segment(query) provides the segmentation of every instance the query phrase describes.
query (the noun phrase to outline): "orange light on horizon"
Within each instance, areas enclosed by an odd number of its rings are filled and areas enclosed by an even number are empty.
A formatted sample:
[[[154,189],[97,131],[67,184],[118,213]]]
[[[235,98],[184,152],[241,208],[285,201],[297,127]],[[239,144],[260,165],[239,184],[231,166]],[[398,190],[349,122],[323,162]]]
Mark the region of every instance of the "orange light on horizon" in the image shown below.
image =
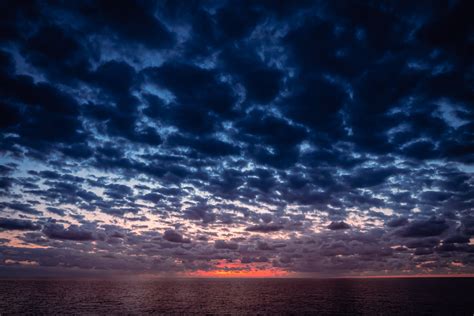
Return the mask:
[[[197,271],[185,273],[187,277],[218,278],[269,278],[282,277],[286,277],[290,274],[285,271],[266,270],[238,271],[215,270],[211,271],[197,270]]]
[[[246,264],[230,262],[226,262],[225,260],[218,260],[214,265],[215,269],[211,270],[200,270],[184,272],[183,276],[189,277],[206,278],[264,278],[287,277],[291,275],[291,273],[283,269],[274,267],[269,263],[252,263]]]

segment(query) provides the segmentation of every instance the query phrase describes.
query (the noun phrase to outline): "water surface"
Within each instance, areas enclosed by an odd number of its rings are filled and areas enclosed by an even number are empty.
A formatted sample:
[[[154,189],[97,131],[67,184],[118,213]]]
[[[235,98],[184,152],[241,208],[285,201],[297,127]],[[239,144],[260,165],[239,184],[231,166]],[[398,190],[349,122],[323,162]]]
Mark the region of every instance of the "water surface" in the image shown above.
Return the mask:
[[[273,314],[361,315],[474,315],[474,278],[429,278],[425,279],[226,279],[186,279],[137,281],[83,280],[8,280],[0,281],[0,314],[180,314],[234,314],[238,315]]]

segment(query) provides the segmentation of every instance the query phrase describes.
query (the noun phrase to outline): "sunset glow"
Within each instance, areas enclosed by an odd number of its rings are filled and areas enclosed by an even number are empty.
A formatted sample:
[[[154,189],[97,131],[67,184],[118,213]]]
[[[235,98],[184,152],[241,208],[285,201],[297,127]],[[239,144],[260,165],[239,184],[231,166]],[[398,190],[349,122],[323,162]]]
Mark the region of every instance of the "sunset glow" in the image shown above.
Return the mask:
[[[187,277],[212,278],[266,278],[285,277],[289,277],[293,274],[281,269],[273,267],[269,264],[252,264],[230,263],[221,260],[215,263],[214,267],[208,271],[200,270],[184,273],[183,275]]]

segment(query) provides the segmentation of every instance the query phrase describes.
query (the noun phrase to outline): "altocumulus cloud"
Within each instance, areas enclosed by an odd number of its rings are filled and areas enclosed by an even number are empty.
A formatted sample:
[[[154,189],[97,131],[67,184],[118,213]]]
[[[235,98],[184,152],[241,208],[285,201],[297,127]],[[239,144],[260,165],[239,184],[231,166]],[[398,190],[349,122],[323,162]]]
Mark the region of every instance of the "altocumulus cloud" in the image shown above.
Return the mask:
[[[5,1],[0,5],[0,151],[0,276],[13,272],[7,262],[36,262],[36,266],[17,265],[14,271],[38,275],[47,270],[67,274],[72,270],[84,273],[127,271],[131,273],[180,273],[200,270],[211,271],[224,261],[247,270],[250,265],[298,273],[325,275],[474,273],[474,180],[472,176],[474,119],[472,1],[454,1],[444,4],[357,3],[350,1],[257,1],[156,1],[29,2]]]

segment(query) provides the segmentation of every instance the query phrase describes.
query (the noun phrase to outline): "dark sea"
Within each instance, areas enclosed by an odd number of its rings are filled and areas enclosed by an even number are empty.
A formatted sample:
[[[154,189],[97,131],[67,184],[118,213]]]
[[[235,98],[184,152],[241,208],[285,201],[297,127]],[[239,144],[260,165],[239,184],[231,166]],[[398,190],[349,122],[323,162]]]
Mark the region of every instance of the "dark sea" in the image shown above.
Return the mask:
[[[0,281],[0,315],[14,314],[18,315],[31,314],[49,315],[62,314],[104,315],[131,314],[178,314],[182,315],[195,314],[272,315],[421,315],[474,315],[474,278],[426,278],[422,279],[173,279],[145,281],[71,280],[8,280]]]

